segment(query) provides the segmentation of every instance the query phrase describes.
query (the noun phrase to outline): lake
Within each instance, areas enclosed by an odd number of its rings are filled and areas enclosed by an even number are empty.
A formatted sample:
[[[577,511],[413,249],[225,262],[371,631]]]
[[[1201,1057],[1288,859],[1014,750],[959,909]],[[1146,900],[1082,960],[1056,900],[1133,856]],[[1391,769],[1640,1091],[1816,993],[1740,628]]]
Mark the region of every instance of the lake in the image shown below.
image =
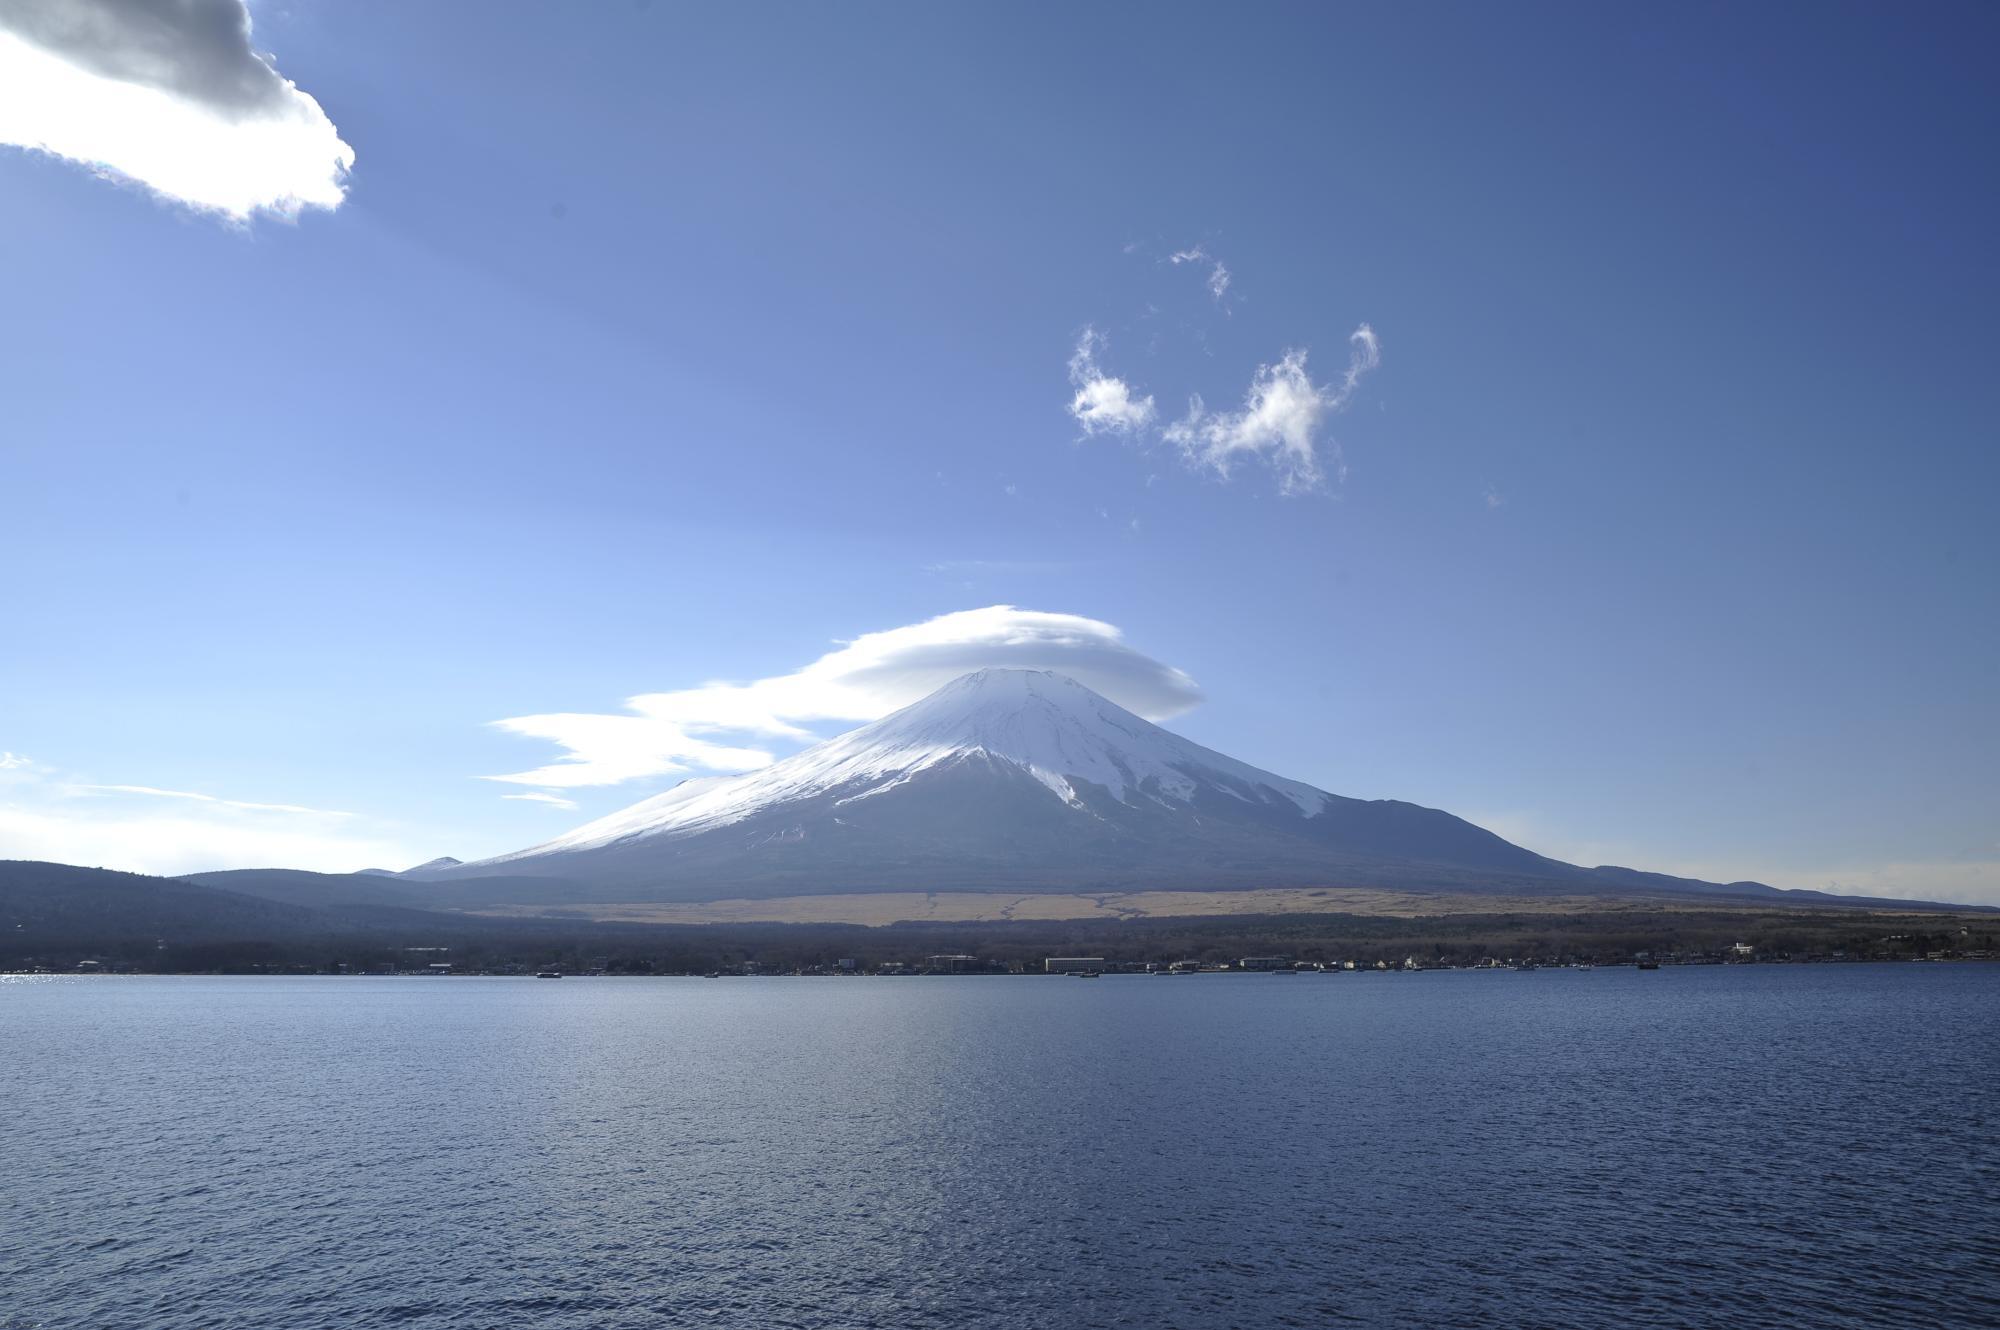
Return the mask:
[[[195,1327],[1115,1326],[1540,1325],[1881,1327],[2000,1323],[2000,965],[1915,964],[1366,975],[837,979],[21,978],[0,982],[0,1328]]]

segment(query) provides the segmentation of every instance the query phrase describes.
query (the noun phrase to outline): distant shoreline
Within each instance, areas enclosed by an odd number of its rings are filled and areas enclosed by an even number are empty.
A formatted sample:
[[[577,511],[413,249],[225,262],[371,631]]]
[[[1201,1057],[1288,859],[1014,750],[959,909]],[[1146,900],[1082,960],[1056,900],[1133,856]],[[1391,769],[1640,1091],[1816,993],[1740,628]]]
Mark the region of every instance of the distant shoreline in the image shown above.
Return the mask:
[[[0,969],[0,982],[39,979],[249,978],[421,979],[432,983],[448,979],[675,979],[986,979],[1067,978],[1071,975],[1025,968],[948,972],[912,968],[835,971],[817,967],[811,969],[697,972],[574,971],[551,977],[523,968],[465,970],[442,975],[413,970],[353,971],[329,970],[26,970]],[[1325,978],[1353,978],[1394,975],[1490,973],[1526,970],[1537,973],[1566,971],[1791,968],[1802,966],[1896,966],[1919,965],[1979,966],[2000,964],[2000,955],[1957,955],[1945,957],[1788,957],[1741,963],[1711,959],[1663,959],[1655,966],[1641,966],[1632,961],[1574,962],[1522,965],[1503,962],[1492,964],[1360,967],[1350,970],[1299,971]],[[1158,972],[1133,963],[1100,972],[1098,977],[1121,978],[1161,977]],[[1204,978],[1256,979],[1268,976],[1268,972],[1219,969],[1197,972]]]
[[[1286,965],[1372,970],[1620,966],[1648,957],[1666,965],[1968,961],[2000,957],[2000,919],[1990,914],[1739,907],[1707,910],[1683,907],[1564,913],[1496,912],[1423,916],[1344,914],[907,922],[872,925],[845,923],[658,923],[436,915],[375,919],[340,930],[279,934],[213,933],[175,939],[114,922],[30,940],[23,929],[1,940],[0,971],[220,974],[575,974],[656,975],[1041,972],[1050,958],[1095,958],[1103,972],[1175,963],[1235,967],[1244,958],[1282,958]]]

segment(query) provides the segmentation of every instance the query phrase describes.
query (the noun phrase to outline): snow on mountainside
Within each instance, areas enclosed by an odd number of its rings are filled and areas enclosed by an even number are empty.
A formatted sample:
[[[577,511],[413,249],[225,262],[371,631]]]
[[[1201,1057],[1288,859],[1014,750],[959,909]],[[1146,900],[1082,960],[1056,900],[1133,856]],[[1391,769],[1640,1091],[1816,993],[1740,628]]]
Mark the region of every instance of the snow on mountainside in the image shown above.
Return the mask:
[[[1628,883],[1535,854],[1445,812],[1399,801],[1346,799],[1266,772],[1163,730],[1066,677],[1043,671],[988,669],[961,677],[900,711],[747,774],[695,779],[531,849],[469,864],[411,870],[403,876],[436,882],[527,875],[573,887],[545,901],[713,900],[728,897],[918,890],[1040,892],[1174,888],[1207,890],[1306,885],[1533,891],[1622,888]]]
[[[980,755],[1019,768],[1071,809],[1083,809],[1077,781],[1098,785],[1123,804],[1146,800],[1171,807],[1188,804],[1199,784],[1208,784],[1242,799],[1273,797],[1291,802],[1303,816],[1320,812],[1329,796],[1309,786],[1272,775],[1162,730],[1064,675],[1044,671],[986,669],[962,677],[900,711],[744,776],[698,778],[534,848],[485,862],[496,863],[554,852],[592,848],[633,837],[688,835],[733,824],[784,804],[840,790],[840,806],[877,796],[953,759]]]

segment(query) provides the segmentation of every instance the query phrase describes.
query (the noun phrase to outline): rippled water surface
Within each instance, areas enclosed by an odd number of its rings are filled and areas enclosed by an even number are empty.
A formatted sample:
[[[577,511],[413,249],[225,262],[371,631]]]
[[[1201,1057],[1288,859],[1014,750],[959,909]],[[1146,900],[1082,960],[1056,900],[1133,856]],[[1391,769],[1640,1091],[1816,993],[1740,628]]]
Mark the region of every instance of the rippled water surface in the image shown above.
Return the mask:
[[[101,978],[0,983],[0,1327],[466,1327],[1500,1324],[1922,1326],[2000,1324],[2000,965],[1908,965],[1362,976],[683,980]]]

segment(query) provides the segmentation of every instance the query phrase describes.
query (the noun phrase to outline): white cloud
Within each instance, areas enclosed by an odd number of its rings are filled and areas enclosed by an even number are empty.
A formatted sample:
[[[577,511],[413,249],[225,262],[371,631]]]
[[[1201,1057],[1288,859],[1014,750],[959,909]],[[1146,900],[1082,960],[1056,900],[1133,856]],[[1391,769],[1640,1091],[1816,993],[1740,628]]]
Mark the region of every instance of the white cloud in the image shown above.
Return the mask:
[[[0,858],[34,859],[165,875],[236,868],[279,866],[328,872],[350,872],[381,864],[407,863],[418,857],[406,846],[389,840],[352,836],[322,825],[256,820],[232,821],[216,817],[0,804]]]
[[[261,803],[140,785],[94,784],[69,780],[37,763],[34,769],[16,768],[0,794],[0,859],[35,859],[169,875],[217,869],[278,866],[338,872],[413,861],[411,849],[391,838],[355,831],[349,815],[289,804]]]
[[[1504,495],[1498,491],[1496,487],[1488,484],[1483,493],[1483,499],[1485,506],[1489,509],[1496,509],[1505,505],[1506,499]]]
[[[767,749],[714,743],[702,735],[741,729],[757,730],[749,717],[742,726],[642,709],[640,697],[627,702],[639,715],[548,713],[493,721],[495,727],[520,736],[548,740],[569,751],[566,757],[548,765],[523,772],[486,778],[518,784],[568,788],[615,784],[644,777],[699,768],[722,771],[747,770],[768,764],[773,759]]]
[[[1278,472],[1284,493],[1297,493],[1315,489],[1325,483],[1318,436],[1327,417],[1343,408],[1364,375],[1380,363],[1379,340],[1365,323],[1350,336],[1350,362],[1338,385],[1314,384],[1307,372],[1305,350],[1288,351],[1277,364],[1260,366],[1254,375],[1241,412],[1209,413],[1199,396],[1192,398],[1187,416],[1164,429],[1162,437],[1179,447],[1188,461],[1226,475],[1245,457],[1265,457]]]
[[[560,789],[603,785],[697,768],[740,772],[774,760],[768,749],[714,742],[719,735],[804,742],[816,737],[804,727],[815,722],[863,722],[909,704],[964,673],[983,667],[1044,668],[1064,673],[1151,720],[1165,719],[1197,705],[1201,696],[1192,678],[1125,645],[1117,627],[1085,617],[996,606],[944,615],[921,623],[862,636],[791,673],[740,684],[712,683],[697,688],[635,696],[626,702],[630,714],[561,714],[520,717],[494,723],[510,733],[552,740],[568,750],[565,757],[537,769],[487,779]]]
[[[538,802],[560,810],[576,810],[579,805],[574,800],[545,791],[530,791],[526,792],[500,795],[501,799]]]
[[[253,49],[246,0],[9,0],[0,6],[0,143],[65,158],[106,177],[133,180],[168,199],[241,222],[261,212],[292,220],[307,207],[338,208],[354,156],[316,100],[277,73],[269,58]]]
[[[32,764],[30,759],[24,755],[19,755],[9,751],[0,751],[0,770],[10,770],[27,767]]]
[[[1097,355],[1105,345],[1105,337],[1092,328],[1086,326],[1069,361],[1069,377],[1075,392],[1068,410],[1088,435],[1110,432],[1130,434],[1146,428],[1155,420],[1156,410],[1152,396],[1135,397],[1129,384],[1122,379],[1106,375],[1097,364]]]
[[[1337,445],[1322,437],[1327,418],[1345,408],[1365,376],[1380,365],[1380,339],[1365,322],[1351,334],[1349,364],[1336,382],[1316,384],[1307,372],[1307,348],[1288,350],[1276,363],[1257,366],[1240,411],[1211,412],[1199,394],[1191,396],[1185,417],[1161,426],[1153,396],[1138,396],[1129,381],[1106,372],[1100,363],[1107,341],[1093,326],[1085,328],[1067,364],[1073,393],[1067,409],[1088,435],[1115,433],[1146,442],[1160,441],[1174,446],[1189,465],[1225,478],[1246,458],[1262,458],[1274,467],[1284,494],[1301,494],[1325,487],[1329,457],[1338,478],[1345,476]],[[1216,304],[1229,314],[1230,270],[1201,244],[1170,252],[1163,261],[1174,266],[1197,265],[1208,268],[1207,286]],[[1185,329],[1206,347],[1206,338],[1198,326]],[[1148,317],[1159,312],[1149,304]]]

